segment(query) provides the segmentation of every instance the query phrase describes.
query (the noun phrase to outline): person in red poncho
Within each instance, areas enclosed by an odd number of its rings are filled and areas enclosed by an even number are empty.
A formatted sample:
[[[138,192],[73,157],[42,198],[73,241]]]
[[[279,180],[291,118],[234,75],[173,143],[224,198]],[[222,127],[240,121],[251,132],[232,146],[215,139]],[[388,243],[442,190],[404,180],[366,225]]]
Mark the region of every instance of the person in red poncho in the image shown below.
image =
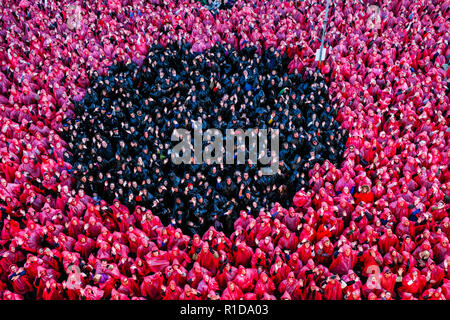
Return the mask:
[[[164,289],[163,287],[164,293],[163,301],[164,300],[178,300],[183,291],[181,288],[176,285],[175,281],[172,280],[164,291]]]
[[[373,269],[374,270],[381,267],[383,263],[383,257],[378,251],[376,246],[372,246],[368,250],[364,251],[360,257],[360,261],[362,262],[363,266],[363,268],[362,275],[367,277],[368,275],[372,273]],[[363,247],[361,247],[360,252],[362,248]]]
[[[22,251],[16,249],[17,245],[16,241],[12,241],[9,246],[9,250],[3,251],[2,253],[2,257],[0,260],[0,265],[2,272],[0,275],[0,279],[6,279],[8,274],[11,271],[9,266],[17,264],[22,261],[26,259]]]
[[[275,291],[275,285],[271,279],[269,277],[266,272],[261,272],[263,273],[260,273],[258,281],[256,283],[254,292],[255,292],[257,299],[261,299],[262,298],[266,296],[264,295],[272,295]]]
[[[255,283],[256,283],[258,274],[257,273],[255,269],[246,269],[243,265],[239,265],[237,274],[233,280],[234,283],[241,289],[243,293],[245,293],[253,291]]]
[[[286,277],[290,271],[290,269],[288,265],[279,257],[277,257],[275,263],[271,266],[270,271],[270,275],[272,280],[277,287]]]
[[[250,265],[253,254],[253,250],[243,242],[241,242],[238,240],[232,248],[233,252],[234,261],[236,265],[250,266],[248,265]]]
[[[183,291],[179,297],[179,300],[193,300],[193,301],[202,299],[202,297],[201,293],[197,291],[198,290],[192,288],[187,284],[186,284]]]
[[[396,285],[401,278],[400,276],[392,272],[391,271],[388,267],[384,267],[383,271],[380,275],[379,279],[381,287],[395,297],[395,294],[394,290]]]
[[[291,232],[296,232],[300,223],[300,215],[291,207],[290,209],[289,207],[289,211],[288,215],[284,216],[283,221],[283,222]]]
[[[221,299],[224,300],[241,300],[243,297],[243,293],[239,287],[237,287],[233,281],[229,281],[231,282],[228,282],[227,287],[223,292],[221,296]]]
[[[290,272],[288,275],[287,279],[283,280],[278,287],[278,290],[280,294],[285,294],[283,293],[288,292],[292,300],[301,300],[304,298],[303,293],[303,280],[297,280],[294,273]]]
[[[444,269],[435,263],[433,260],[429,259],[426,268],[422,269],[422,274],[426,276],[427,278],[427,288],[438,288],[442,283],[446,275]]]
[[[417,296],[421,294],[427,283],[427,281],[426,276],[420,274],[420,273],[416,268],[412,268],[410,272],[405,275],[402,280],[402,285],[398,290],[398,291],[402,297],[403,296],[407,293],[414,295],[412,296]]]
[[[50,281],[46,281],[45,288],[43,291],[42,295],[42,299],[45,300],[62,300],[63,296],[62,289],[62,285],[57,283],[55,280],[51,279]]]
[[[302,262],[299,257],[299,254],[296,252],[294,252],[290,257],[287,262],[288,265],[294,273],[297,278],[299,274],[301,269],[303,266]]]
[[[325,237],[317,243],[315,247],[316,256],[315,257],[315,261],[320,264],[323,264],[328,266],[331,262],[332,260],[333,250],[333,246],[329,238]]]
[[[163,289],[162,291],[164,280],[163,275],[159,272],[152,275],[149,275],[144,278],[140,287],[140,291],[142,296],[146,297],[149,299],[154,300],[158,300],[162,298],[163,294]]]
[[[384,234],[380,239],[378,243],[378,246],[380,250],[380,253],[384,254],[388,252],[390,248],[394,248],[399,249],[399,242],[398,237],[394,234],[393,233],[391,229],[387,229]]]
[[[429,241],[425,240],[421,245],[416,248],[412,254],[417,264],[420,268],[423,268],[426,264],[428,260],[429,259],[433,259],[433,253],[431,245]]]
[[[175,259],[172,263],[172,265],[167,267],[165,271],[165,275],[168,282],[172,280],[174,280],[179,287],[183,287],[187,280],[187,271],[184,267],[179,264],[178,260]]]
[[[434,261],[436,261],[436,264],[440,264],[444,261],[446,257],[450,255],[450,247],[449,243],[448,236],[446,237],[442,237],[440,241],[434,245],[433,249],[433,253]]]
[[[219,256],[217,252],[212,249],[206,241],[202,246],[202,247],[197,249],[196,253],[197,255],[197,259],[194,254],[193,259],[197,262],[204,268],[208,270],[213,274],[215,274],[219,264],[219,259],[218,261]]]
[[[259,248],[258,247],[255,251],[255,254],[252,256],[251,261],[251,267],[256,269],[261,268],[264,270],[266,270],[268,266],[268,260],[265,253]]]
[[[202,279],[198,285],[197,289],[198,293],[200,293],[202,299],[206,299],[207,295],[212,291],[212,292],[216,292],[219,290],[219,286],[215,278],[205,274]]]
[[[374,201],[374,196],[368,185],[362,185],[364,186],[360,187],[357,193],[355,193],[354,198],[355,198],[355,202],[357,205],[361,202],[368,203],[373,203]]]
[[[8,276],[8,280],[10,280],[12,284],[14,291],[15,292],[23,296],[33,291],[33,287],[31,283],[30,282],[25,270],[23,268],[19,268],[15,265],[14,264],[9,267],[11,273]]]
[[[284,232],[283,236],[279,239],[277,246],[281,248],[283,251],[287,251],[292,252],[296,250],[298,243],[298,239],[296,235],[291,233],[287,228]]]
[[[266,254],[270,256],[272,256],[274,250],[274,246],[269,235],[262,240],[256,242],[258,246],[258,250],[259,249]]]
[[[324,291],[323,295],[323,299],[328,300],[341,300],[343,295],[342,293],[342,289],[340,281],[339,276],[332,276],[328,278],[327,278],[325,282],[323,291]]]
[[[349,271],[353,269],[357,262],[357,256],[350,246],[344,245],[338,252],[337,257],[334,258],[329,268],[330,272],[337,274],[341,276],[346,275]]]
[[[78,241],[75,243],[74,248],[75,251],[80,253],[83,258],[87,259],[89,255],[95,247],[95,243],[92,239],[81,234],[79,234],[78,237]]]
[[[221,267],[215,277],[218,283],[221,290],[224,290],[227,285],[227,283],[233,280],[237,274],[238,270],[239,269],[235,267],[230,264],[231,263],[227,263]]]

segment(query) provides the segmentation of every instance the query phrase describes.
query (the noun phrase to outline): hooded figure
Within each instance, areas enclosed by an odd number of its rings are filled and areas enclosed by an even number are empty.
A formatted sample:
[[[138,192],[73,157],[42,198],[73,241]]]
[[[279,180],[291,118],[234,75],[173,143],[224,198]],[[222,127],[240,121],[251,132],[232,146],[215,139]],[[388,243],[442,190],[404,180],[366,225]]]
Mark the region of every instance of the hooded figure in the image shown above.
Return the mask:
[[[290,272],[288,275],[287,279],[283,280],[280,284],[278,288],[279,293],[281,294],[285,294],[283,293],[288,292],[291,299],[298,300],[302,300],[303,298],[303,280],[297,280],[294,273]]]
[[[355,253],[353,251],[350,246],[346,245],[342,246],[342,250],[338,253],[336,258],[334,259],[329,268],[330,272],[335,273],[341,276],[346,275],[349,271],[353,269],[357,262],[357,257]]]
[[[241,300],[243,297],[243,293],[239,287],[232,281],[230,281],[227,285],[227,287],[223,292],[221,296],[221,299],[224,300]]]

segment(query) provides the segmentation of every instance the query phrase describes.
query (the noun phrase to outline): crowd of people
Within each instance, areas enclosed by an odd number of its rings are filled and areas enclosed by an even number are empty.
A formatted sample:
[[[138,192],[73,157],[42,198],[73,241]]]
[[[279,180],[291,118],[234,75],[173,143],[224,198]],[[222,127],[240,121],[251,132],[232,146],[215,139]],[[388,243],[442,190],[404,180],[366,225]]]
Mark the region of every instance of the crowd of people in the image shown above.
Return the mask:
[[[217,44],[205,54],[194,54],[189,44],[180,45],[169,42],[165,49],[157,43],[150,47],[148,57],[140,68],[134,63],[114,63],[106,76],[95,76],[82,101],[75,104],[76,117],[65,123],[62,137],[68,143],[70,154],[64,159],[73,165],[72,173],[77,179],[76,189],[82,189],[97,201],[104,199],[111,205],[116,198],[133,212],[137,205],[152,209],[165,226],[169,224],[189,234],[204,233],[211,225],[229,235],[233,230],[233,224],[242,209],[257,216],[262,209],[269,210],[277,203],[288,208],[296,191],[308,188],[308,170],[327,158],[335,165],[343,154],[346,135],[340,132],[338,122],[334,121],[336,110],[328,100],[328,89],[323,78],[312,72],[304,77],[297,72],[287,75],[288,62],[273,47],[258,58],[254,48],[246,45],[240,52]],[[279,169],[272,175],[264,175],[258,163],[252,163],[250,158],[245,164],[227,164],[224,158],[217,164],[205,161],[201,164],[176,164],[170,159],[174,145],[170,138],[175,129],[182,128],[194,131],[193,122],[199,119],[203,129],[219,129],[224,135],[222,146],[226,146],[225,135],[226,129],[278,129],[280,133]],[[241,148],[235,143],[235,158]],[[204,138],[202,151],[210,143]]]
[[[325,36],[326,60],[318,66],[314,53],[319,48],[325,4],[312,1],[236,0],[233,8],[213,14],[195,0],[160,0],[50,1],[6,0],[1,2],[0,65],[0,292],[0,299],[276,299],[432,299],[450,299],[449,262],[449,191],[448,68],[448,3],[441,0],[372,1],[342,0],[332,2]],[[90,83],[90,71],[106,77],[113,61],[132,61],[140,67],[154,41],[166,48],[170,39],[175,42],[191,43],[193,52],[204,52],[219,43],[240,51],[249,42],[260,56],[272,47],[289,57],[289,73],[319,69],[328,83],[331,101],[337,99],[337,122],[349,132],[342,164],[335,166],[329,160],[314,165],[308,173],[308,188],[297,192],[289,209],[277,204],[268,210],[261,210],[255,217],[244,209],[234,224],[234,231],[229,237],[211,227],[206,233],[187,236],[180,229],[163,224],[150,208],[139,206],[132,210],[116,199],[111,206],[103,198],[99,202],[77,187],[72,165],[63,157],[69,146],[62,138],[66,120],[76,118],[75,103],[81,102]],[[377,5],[381,10],[368,12],[367,5]]]
[[[219,10],[225,10],[230,9],[232,8],[234,4],[234,0],[200,0],[200,2],[204,5],[215,15],[217,14]]]

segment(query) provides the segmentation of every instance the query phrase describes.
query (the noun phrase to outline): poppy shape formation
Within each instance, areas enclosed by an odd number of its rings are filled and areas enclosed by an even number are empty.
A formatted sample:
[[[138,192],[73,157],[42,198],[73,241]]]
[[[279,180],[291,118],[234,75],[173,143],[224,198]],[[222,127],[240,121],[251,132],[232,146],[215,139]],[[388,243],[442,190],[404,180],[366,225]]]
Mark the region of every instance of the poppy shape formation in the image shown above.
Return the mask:
[[[328,97],[328,87],[322,76],[313,72],[302,75],[297,71],[288,75],[288,62],[272,47],[259,56],[255,47],[247,47],[240,51],[217,44],[205,53],[194,54],[189,44],[172,44],[165,48],[160,45],[153,45],[141,68],[133,63],[114,62],[106,76],[94,75],[84,99],[75,105],[76,117],[64,124],[63,136],[69,147],[65,160],[73,164],[72,172],[77,179],[77,189],[81,189],[98,201],[102,198],[111,204],[116,199],[133,211],[138,206],[150,209],[165,223],[181,229],[187,233],[204,233],[210,225],[229,234],[233,231],[233,224],[242,210],[256,217],[263,210],[269,210],[277,203],[288,208],[296,191],[308,189],[308,171],[317,163],[322,164],[325,158],[335,165],[342,158],[347,134],[334,119],[337,110]],[[202,122],[202,132],[213,127],[223,133],[223,149],[226,145],[226,129],[242,130],[255,129],[279,130],[279,152],[268,142],[270,153],[279,153],[279,164],[272,175],[264,174],[261,164],[248,160],[249,146],[247,142],[247,161],[238,163],[236,158],[241,149],[237,141],[234,145],[234,164],[229,164],[224,157],[216,163],[204,159],[195,164],[189,149],[190,164],[176,164],[170,157],[176,142],[170,140],[175,129],[188,128],[192,133],[192,144],[195,148],[193,121]],[[203,139],[202,151],[211,143]]]
[[[278,204],[254,217],[242,210],[230,237],[212,228],[202,235],[187,236],[181,229],[163,223],[151,210],[137,206],[134,211],[118,201],[111,205],[87,195],[72,176],[73,167],[63,156],[69,145],[63,140],[65,119],[75,118],[74,102],[82,100],[94,73],[105,76],[114,60],[142,65],[152,44],[166,47],[178,42],[191,42],[193,52],[205,52],[216,43],[227,44],[240,51],[254,45],[259,55],[274,46],[288,62],[289,73],[304,73],[319,66],[314,55],[320,46],[326,1],[236,0],[231,10],[220,10],[215,14],[196,0],[57,0],[7,0],[0,3],[0,210],[0,299],[166,299],[313,299],[380,300],[403,299],[439,300],[450,299],[450,221],[448,214],[450,195],[450,149],[448,77],[448,1],[393,0],[331,1],[325,38],[326,57],[319,69],[327,81],[331,98],[339,100],[336,119],[349,133],[342,163],[338,167],[325,160],[323,164],[316,163],[307,175],[309,190],[297,192],[293,199],[294,206],[284,207]]]

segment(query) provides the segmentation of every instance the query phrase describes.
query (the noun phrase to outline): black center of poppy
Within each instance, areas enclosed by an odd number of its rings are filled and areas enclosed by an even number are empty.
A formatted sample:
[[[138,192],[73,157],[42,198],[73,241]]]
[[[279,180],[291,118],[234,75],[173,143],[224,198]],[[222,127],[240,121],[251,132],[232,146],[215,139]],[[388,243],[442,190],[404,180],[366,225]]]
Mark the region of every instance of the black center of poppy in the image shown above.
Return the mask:
[[[205,6],[214,14],[218,13],[219,10],[228,10],[232,8],[234,4],[235,0],[198,0],[199,2]]]
[[[97,200],[103,199],[110,203],[116,198],[133,210],[137,205],[150,209],[167,224],[171,223],[189,233],[202,233],[211,225],[228,233],[233,230],[233,223],[242,209],[257,216],[261,209],[270,209],[276,201],[286,208],[290,205],[294,194],[299,190],[308,188],[308,170],[317,162],[322,163],[326,158],[333,163],[339,162],[345,145],[346,134],[342,133],[335,119],[336,108],[328,99],[327,83],[320,75],[311,71],[306,74],[288,73],[288,59],[272,48],[259,56],[254,47],[247,47],[239,52],[217,44],[205,53],[197,54],[192,52],[189,45],[169,44],[167,48],[158,45],[152,46],[141,68],[133,63],[114,62],[107,75],[101,76],[94,73],[84,99],[75,107],[76,117],[64,125],[64,136],[69,145],[71,155],[67,158],[73,165],[73,172],[77,180],[77,188],[82,188]],[[170,152],[176,143],[171,141],[171,135],[176,128],[192,129],[192,121],[201,119],[204,127],[222,130],[244,128],[279,129],[280,135],[279,170],[275,175],[263,176],[259,164],[222,165],[205,163],[175,165],[170,158]]]

